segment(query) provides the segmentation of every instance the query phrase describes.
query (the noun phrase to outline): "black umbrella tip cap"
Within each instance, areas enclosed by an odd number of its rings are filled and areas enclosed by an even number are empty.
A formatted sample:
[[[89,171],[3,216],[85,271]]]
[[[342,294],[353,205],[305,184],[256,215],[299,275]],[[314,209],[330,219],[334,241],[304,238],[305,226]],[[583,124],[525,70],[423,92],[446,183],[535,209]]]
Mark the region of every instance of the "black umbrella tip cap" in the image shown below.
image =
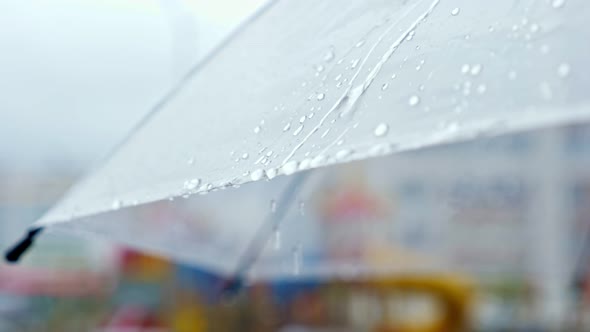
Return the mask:
[[[219,288],[219,292],[223,300],[231,300],[236,298],[240,294],[243,289],[244,285],[242,278],[238,276],[233,277],[228,279],[223,280]]]
[[[29,230],[24,238],[19,241],[15,246],[6,251],[5,260],[10,263],[14,263],[18,262],[23,254],[33,245],[34,241],[38,234],[40,234],[44,227],[38,227]]]

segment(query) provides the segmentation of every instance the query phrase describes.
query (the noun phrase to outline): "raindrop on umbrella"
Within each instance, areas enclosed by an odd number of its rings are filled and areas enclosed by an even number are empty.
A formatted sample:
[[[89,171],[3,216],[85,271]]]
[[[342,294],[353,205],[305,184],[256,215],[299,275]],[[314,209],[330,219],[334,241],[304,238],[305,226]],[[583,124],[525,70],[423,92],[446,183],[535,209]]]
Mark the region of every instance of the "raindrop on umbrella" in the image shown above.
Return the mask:
[[[568,76],[570,72],[571,69],[569,64],[565,63],[561,63],[558,67],[558,70],[557,70],[559,77],[564,78]]]
[[[281,232],[279,227],[277,226],[279,225],[275,225],[274,227],[273,225],[273,246],[274,250],[278,250],[277,251],[281,249]]]
[[[389,128],[388,124],[384,123],[380,123],[374,130],[374,135],[377,137],[381,137],[386,135],[389,129]]]
[[[276,202],[273,198],[270,202],[270,209],[271,213],[275,214],[274,213],[276,212],[277,204],[276,206]]]
[[[420,98],[416,95],[414,95],[410,97],[408,101],[408,104],[413,107],[419,104],[420,102]]]
[[[258,169],[254,171],[250,174],[250,176],[253,181],[257,181],[260,180],[265,177],[265,170],[261,169]]]
[[[470,72],[471,75],[476,76],[480,74],[483,68],[484,67],[480,64],[476,64],[472,66]]]
[[[553,0],[552,3],[552,7],[557,9],[563,7],[565,5],[566,1],[567,0]]]
[[[303,130],[304,126],[302,123],[293,133],[293,137],[294,136],[300,135],[298,134]]]
[[[122,202],[120,200],[116,199],[112,202],[111,206],[112,210],[117,210],[121,208],[122,204]]]
[[[293,274],[298,276],[301,272],[302,258],[302,248],[301,244],[298,244],[293,247],[292,251],[293,267]]]
[[[291,123],[290,122],[286,124],[283,128],[283,132],[285,132],[289,130],[290,130],[291,126]]]

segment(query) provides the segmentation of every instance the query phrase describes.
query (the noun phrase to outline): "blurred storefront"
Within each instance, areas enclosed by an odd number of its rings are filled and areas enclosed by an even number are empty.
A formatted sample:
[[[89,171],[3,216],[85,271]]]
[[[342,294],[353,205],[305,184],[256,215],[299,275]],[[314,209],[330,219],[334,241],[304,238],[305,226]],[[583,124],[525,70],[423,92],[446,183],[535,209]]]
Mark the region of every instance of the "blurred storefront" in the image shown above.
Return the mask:
[[[125,328],[136,331],[545,331],[590,331],[590,244],[590,138],[588,127],[571,127],[544,135],[520,134],[473,144],[461,144],[402,156],[389,175],[384,173],[378,186],[363,177],[353,166],[344,177],[327,179],[328,184],[306,208],[315,210],[323,219],[318,233],[332,258],[345,257],[377,263],[383,259],[399,261],[399,265],[442,260],[457,268],[428,275],[396,275],[348,280],[296,277],[252,284],[229,303],[219,300],[218,287],[223,279],[206,271],[102,243],[57,235],[46,236],[20,266],[0,265],[0,331],[119,331]],[[0,170],[0,240],[3,248],[50,205],[78,176],[65,165],[58,175],[20,173],[13,170]],[[154,206],[150,213],[178,218],[193,218],[163,204]],[[358,243],[353,240],[359,232],[372,234],[370,243]],[[188,223],[207,235],[207,222]],[[465,174],[456,163],[470,163],[471,174]],[[319,257],[299,257],[303,263]],[[151,215],[142,215],[147,223]]]

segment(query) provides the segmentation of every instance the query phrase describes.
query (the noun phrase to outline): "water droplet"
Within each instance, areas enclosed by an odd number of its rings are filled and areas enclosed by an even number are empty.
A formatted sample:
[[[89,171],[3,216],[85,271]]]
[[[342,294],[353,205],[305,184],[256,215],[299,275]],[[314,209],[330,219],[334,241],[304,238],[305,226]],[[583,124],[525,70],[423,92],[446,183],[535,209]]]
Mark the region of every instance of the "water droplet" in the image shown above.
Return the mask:
[[[356,60],[352,60],[351,63],[351,69],[355,69],[359,63],[360,59],[354,59]]]
[[[265,170],[261,169],[258,169],[254,171],[250,174],[250,176],[253,181],[257,181],[260,180],[265,177]]]
[[[338,74],[334,79],[335,81],[339,81],[342,77],[342,74]]]
[[[122,204],[122,202],[120,200],[116,199],[114,200],[113,201],[111,206],[112,210],[117,210],[121,208]]]
[[[553,0],[551,4],[553,8],[557,8],[555,9],[561,8],[565,5],[566,1],[567,0]]]
[[[298,162],[296,161],[289,161],[281,167],[282,172],[286,175],[290,175],[294,173],[298,170]]]
[[[391,79],[395,79],[397,76],[396,72],[395,74],[394,72],[391,77]]]
[[[348,149],[345,149],[338,151],[335,156],[336,158],[340,160],[344,159],[348,157],[352,154],[352,150]]]
[[[415,30],[411,30],[413,31],[410,31],[406,37],[406,41],[410,41],[414,38],[415,32]]]
[[[199,189],[199,191],[198,189],[200,195],[204,195],[208,193],[207,184],[203,184]],[[184,195],[183,198],[187,198],[190,196],[188,195]]]
[[[454,16],[455,16],[459,15],[460,11],[460,9],[461,8],[457,7],[455,8],[451,11],[451,15]]]
[[[418,95],[414,95],[410,97],[408,101],[409,106],[411,106],[413,107],[419,104],[420,102],[420,97],[416,96]]]
[[[332,128],[328,128],[321,136],[322,139],[326,137],[330,131],[331,129]]]
[[[311,162],[310,165],[311,167],[315,168],[320,166],[324,164],[327,158],[323,155],[319,155],[315,157],[314,157]]]
[[[466,74],[471,70],[471,66],[468,64],[463,64],[461,67],[461,72],[462,74]]]
[[[319,73],[324,71],[325,67],[322,65],[317,65],[316,67],[316,71]]]
[[[194,158],[192,157],[188,159],[187,164],[189,165],[193,165],[194,163]]]
[[[273,199],[271,199],[270,204],[270,209],[271,213],[275,214],[276,210],[277,205],[275,200]]]
[[[480,84],[477,88],[477,92],[480,94],[484,94],[487,90],[487,86],[484,84]]]
[[[472,84],[470,81],[467,81],[463,83],[463,95],[467,96],[471,94],[471,90]]]
[[[185,190],[189,191],[193,191],[198,188],[199,184],[200,184],[201,180],[197,178],[189,180],[188,180],[184,182],[183,187]]]
[[[310,112],[307,116],[308,119],[312,119],[314,117],[315,113],[314,112]]]
[[[333,50],[331,49],[324,55],[323,59],[324,61],[329,62],[333,60],[335,56],[335,54]]]
[[[381,90],[383,90],[383,91],[387,89],[389,85],[388,83],[383,83],[382,88],[381,86]]]
[[[471,68],[470,73],[471,75],[476,76],[480,74],[483,68],[484,67],[480,64],[476,64]]]
[[[254,131],[255,134],[257,134],[261,131],[261,127],[260,126],[256,126],[253,131]]]
[[[283,128],[283,132],[285,132],[289,130],[290,130],[291,126],[291,123],[287,123]]]
[[[571,68],[569,64],[565,63],[561,63],[558,67],[557,72],[559,76],[560,77],[564,78],[568,76],[570,72]]]
[[[381,137],[385,136],[388,132],[389,128],[388,124],[384,123],[379,123],[374,130],[374,135],[377,137]]]
[[[277,251],[281,249],[281,232],[278,226],[276,225],[274,226],[273,227],[273,246],[274,250],[278,250]]]
[[[206,190],[209,191],[210,191],[214,188],[213,184],[209,183],[206,185]]]
[[[392,151],[392,146],[388,143],[382,143],[384,144],[379,144],[374,146],[370,149],[369,153],[374,156],[387,154],[388,153]]]
[[[247,153],[243,153],[241,157],[241,158],[245,160],[249,158],[249,154]]]
[[[306,118],[305,114],[304,116],[301,116],[299,120],[300,123],[304,123],[306,119]]]
[[[324,99],[325,98],[325,94],[323,93],[318,93],[316,97],[317,100],[320,101]]]
[[[309,158],[305,158],[307,159],[303,159],[299,165],[299,170],[304,170],[309,168],[311,164],[311,159]],[[309,155],[309,153],[307,153],[305,154]]]
[[[515,80],[517,77],[517,73],[514,71],[510,71],[508,74],[508,78],[511,80]]]
[[[302,249],[300,244],[295,245],[292,250],[293,262],[293,274],[298,276],[301,272],[301,268],[302,252],[301,254]]]
[[[293,132],[293,136],[296,136],[300,134],[304,127],[303,123],[302,125],[301,125]]]
[[[530,30],[533,34],[534,33],[538,32],[540,28],[538,24],[534,23],[532,25],[531,23]]]
[[[444,122],[440,124],[440,127],[445,135],[452,135],[456,133],[459,129],[460,127],[459,123],[455,122],[446,123]]]
[[[277,169],[273,168],[269,168],[266,172],[266,175],[269,180],[271,180],[276,177],[278,173]]]
[[[355,47],[359,48],[360,47],[364,45],[365,41],[364,39],[356,43]]]

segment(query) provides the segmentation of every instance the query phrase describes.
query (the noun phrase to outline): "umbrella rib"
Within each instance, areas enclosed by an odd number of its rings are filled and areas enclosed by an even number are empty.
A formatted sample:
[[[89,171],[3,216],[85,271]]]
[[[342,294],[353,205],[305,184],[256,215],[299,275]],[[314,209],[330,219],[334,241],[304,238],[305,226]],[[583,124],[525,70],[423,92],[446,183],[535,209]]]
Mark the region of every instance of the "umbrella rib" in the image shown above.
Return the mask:
[[[260,256],[262,252],[273,232],[281,223],[292,206],[294,199],[307,180],[308,176],[308,172],[301,172],[296,174],[277,200],[276,211],[269,213],[263,222],[239,259],[235,272],[225,282],[222,291],[232,290],[237,292],[241,286],[244,275],[248,272]]]
[[[22,239],[5,253],[5,260],[10,263],[14,263],[18,261],[24,253],[30,249],[38,235],[43,231],[44,227],[36,227],[30,229]]]
[[[377,64],[361,84],[354,86],[357,79],[369,58],[390,32],[402,19],[398,20],[392,24],[381,34],[376,42],[372,46],[363,59],[359,68],[351,79],[346,90],[320,120],[316,126],[294,147],[287,157],[283,160],[283,164],[288,162],[295,154],[307,141],[314,134],[322,127],[327,119],[335,110],[339,109],[344,105],[349,106],[343,111],[343,115],[349,112],[354,108],[358,101],[374,80],[384,65],[391,57],[395,52],[399,46],[401,46],[409,34],[417,28],[427,17],[431,15],[440,2],[440,0],[434,0],[430,5],[427,10],[420,15],[389,48],[382,56]],[[406,17],[409,13],[417,7],[415,4],[409,11],[402,16],[402,18]]]

